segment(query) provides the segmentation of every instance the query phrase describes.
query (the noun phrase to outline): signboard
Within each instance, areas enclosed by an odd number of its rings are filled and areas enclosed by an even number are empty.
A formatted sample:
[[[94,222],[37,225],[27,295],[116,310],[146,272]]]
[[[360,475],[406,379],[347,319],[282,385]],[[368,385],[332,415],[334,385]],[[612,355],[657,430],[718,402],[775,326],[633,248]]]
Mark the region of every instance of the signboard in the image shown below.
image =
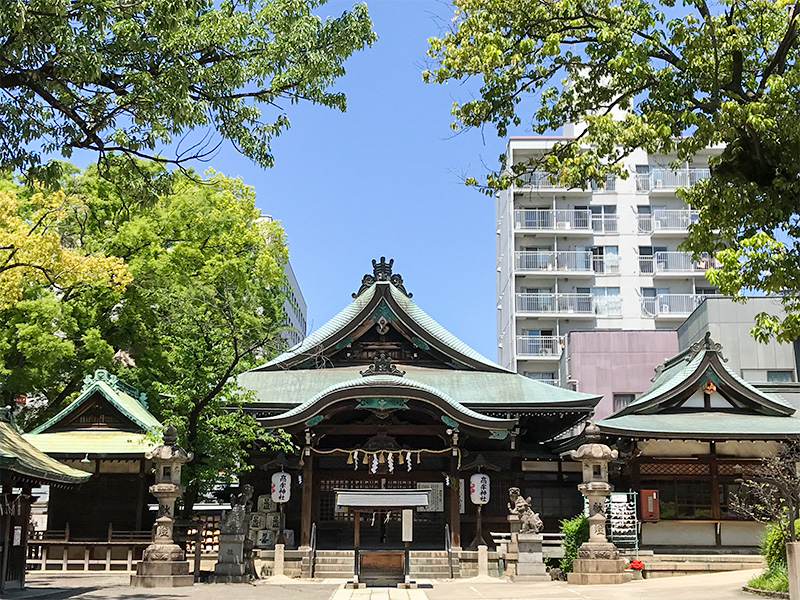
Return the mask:
[[[12,546],[20,546],[22,543],[22,526],[14,526],[13,537],[13,541]]]
[[[417,482],[416,487],[419,489],[429,489],[428,500],[428,505],[419,507],[417,510],[420,512],[444,512],[444,482]]]
[[[402,509],[402,542],[413,542],[413,509]]]
[[[465,514],[465,479],[459,479],[459,514]]]
[[[470,481],[470,498],[473,504],[480,505],[484,505],[488,503],[490,499],[490,480],[489,476],[483,473],[476,473],[471,476]]]
[[[288,502],[291,496],[291,475],[284,472],[277,472],[272,475],[271,496],[273,501],[280,504]]]

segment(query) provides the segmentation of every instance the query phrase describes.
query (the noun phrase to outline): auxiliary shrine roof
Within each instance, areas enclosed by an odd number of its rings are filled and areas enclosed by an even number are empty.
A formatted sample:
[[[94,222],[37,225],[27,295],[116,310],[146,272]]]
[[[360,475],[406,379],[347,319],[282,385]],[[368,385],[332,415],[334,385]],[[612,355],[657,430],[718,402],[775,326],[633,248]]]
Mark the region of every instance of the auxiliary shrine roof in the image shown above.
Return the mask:
[[[24,478],[32,479],[38,482],[73,485],[82,483],[92,475],[67,466],[52,458],[34,446],[21,435],[12,421],[9,409],[0,409],[0,469],[6,469]]]
[[[158,444],[147,438],[147,433],[160,431],[162,424],[148,411],[145,396],[104,369],[97,369],[94,374],[85,376],[81,395],[51,419],[23,436],[45,453],[71,455],[90,453],[120,455],[142,454]]]
[[[687,439],[779,439],[791,435],[800,435],[800,420],[794,407],[778,395],[764,392],[742,378],[728,367],[720,344],[714,343],[706,333],[705,338],[659,366],[653,379],[653,385],[631,404],[597,423],[604,433],[637,437]]]

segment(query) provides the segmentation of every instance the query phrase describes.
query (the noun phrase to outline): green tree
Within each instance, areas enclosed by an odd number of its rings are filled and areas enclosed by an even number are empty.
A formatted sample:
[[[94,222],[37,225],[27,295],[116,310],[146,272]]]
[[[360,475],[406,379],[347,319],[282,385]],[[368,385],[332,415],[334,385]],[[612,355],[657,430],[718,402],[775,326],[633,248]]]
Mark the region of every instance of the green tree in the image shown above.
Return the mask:
[[[602,185],[608,172],[627,177],[619,162],[636,148],[674,157],[673,165],[690,162],[706,148],[718,146],[721,153],[710,157],[711,177],[680,193],[685,200],[700,211],[700,221],[692,226],[685,248],[695,253],[714,252],[722,265],[708,277],[725,294],[736,295],[744,288],[783,293],[788,319],[760,315],[756,333],[762,338],[795,339],[800,333],[800,300],[796,291],[800,270],[798,206],[800,198],[800,76],[797,28],[800,4],[782,0],[661,1],[633,0],[454,0],[453,28],[440,38],[431,38],[429,53],[434,65],[422,75],[427,81],[442,83],[476,77],[482,80],[479,97],[453,106],[454,129],[492,125],[502,137],[512,128],[530,121],[535,133],[555,132],[569,122],[586,124],[577,138],[556,142],[551,150],[532,160],[489,175],[481,185],[486,192],[510,186],[528,168],[546,169],[564,186],[582,186],[590,179]]]
[[[119,2],[111,0],[11,0],[0,4],[0,130],[0,167],[25,170],[39,165],[43,154],[60,153],[67,157],[77,148],[105,154],[111,152],[178,163],[212,154],[220,143],[207,137],[177,146],[174,157],[159,157],[155,149],[178,141],[193,128],[211,129],[261,166],[272,165],[271,140],[290,125],[283,106],[303,101],[345,110],[345,95],[330,88],[345,71],[342,64],[352,53],[372,44],[376,40],[365,4],[358,4],[338,17],[322,19],[314,13],[324,5],[324,0],[257,0],[213,2],[209,0]]]
[[[181,442],[198,457],[188,466],[188,503],[222,474],[233,475],[245,468],[246,452],[255,444],[287,446],[288,439],[270,437],[236,406],[250,399],[236,385],[236,375],[280,349],[286,281],[282,270],[288,255],[279,223],[260,219],[252,187],[212,171],[201,181],[196,173],[169,172],[151,162],[134,165],[120,156],[110,178],[100,177],[95,165],[62,181],[65,195],[87,200],[63,219],[60,235],[90,252],[103,247],[108,255],[123,260],[133,279],[123,291],[104,288],[67,300],[43,284],[31,298],[32,306],[21,301],[7,310],[5,322],[29,322],[37,329],[33,341],[57,346],[44,356],[33,343],[22,344],[4,328],[3,363],[13,363],[18,378],[1,382],[0,390],[10,397],[23,393],[47,398],[47,407],[27,420],[46,418],[73,397],[88,366],[107,366],[148,392],[152,410],[163,420],[177,423]]]

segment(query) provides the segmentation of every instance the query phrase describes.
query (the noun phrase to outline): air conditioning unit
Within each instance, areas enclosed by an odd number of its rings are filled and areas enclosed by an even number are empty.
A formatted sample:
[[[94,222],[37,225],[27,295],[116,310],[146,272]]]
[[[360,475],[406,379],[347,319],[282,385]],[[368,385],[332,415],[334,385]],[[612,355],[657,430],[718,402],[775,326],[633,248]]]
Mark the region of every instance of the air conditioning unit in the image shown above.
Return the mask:
[[[544,348],[540,348],[539,353],[541,355],[551,355],[553,354],[553,350],[551,348],[547,348],[543,347]]]
[[[654,228],[655,230],[659,230],[662,228],[662,224],[660,221],[656,220],[653,222]]]
[[[660,312],[663,313],[669,313],[670,311],[670,306],[668,305],[662,305],[660,308]]]
[[[662,188],[663,186],[663,181],[661,180],[655,180],[654,183],[654,187],[658,188]]]
[[[557,222],[556,227],[557,229],[566,230],[571,229],[571,223],[568,221],[564,221],[560,222]]]

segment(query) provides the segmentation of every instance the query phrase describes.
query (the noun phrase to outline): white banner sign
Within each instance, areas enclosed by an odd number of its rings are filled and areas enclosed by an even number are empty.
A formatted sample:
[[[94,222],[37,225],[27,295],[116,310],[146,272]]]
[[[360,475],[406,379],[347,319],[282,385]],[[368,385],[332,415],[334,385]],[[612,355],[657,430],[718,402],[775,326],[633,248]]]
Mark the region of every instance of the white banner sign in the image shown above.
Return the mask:
[[[428,496],[429,502],[427,507],[418,507],[418,512],[444,512],[444,482],[417,482],[416,487],[419,489],[430,489]]]

